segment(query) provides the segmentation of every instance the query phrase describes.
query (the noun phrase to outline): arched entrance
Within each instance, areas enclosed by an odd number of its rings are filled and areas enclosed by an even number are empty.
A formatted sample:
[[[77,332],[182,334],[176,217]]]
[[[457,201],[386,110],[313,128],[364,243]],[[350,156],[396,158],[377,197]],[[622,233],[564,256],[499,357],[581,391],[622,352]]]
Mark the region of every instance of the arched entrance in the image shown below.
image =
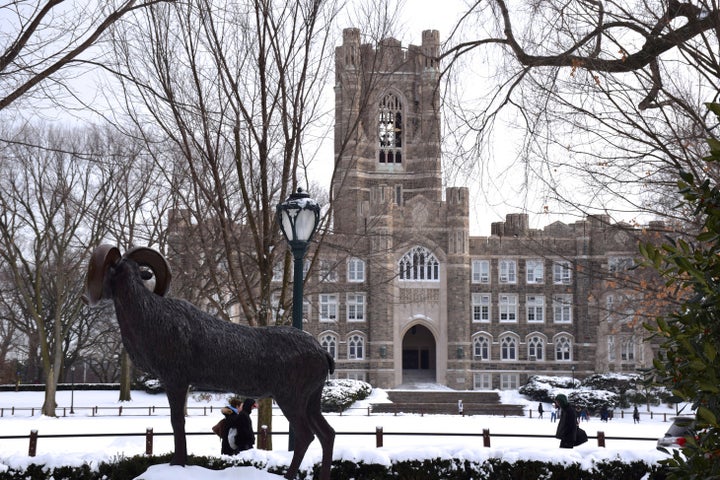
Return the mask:
[[[427,328],[421,325],[414,325],[404,334],[402,345],[402,361],[403,383],[419,383],[436,382],[436,341],[431,331]]]

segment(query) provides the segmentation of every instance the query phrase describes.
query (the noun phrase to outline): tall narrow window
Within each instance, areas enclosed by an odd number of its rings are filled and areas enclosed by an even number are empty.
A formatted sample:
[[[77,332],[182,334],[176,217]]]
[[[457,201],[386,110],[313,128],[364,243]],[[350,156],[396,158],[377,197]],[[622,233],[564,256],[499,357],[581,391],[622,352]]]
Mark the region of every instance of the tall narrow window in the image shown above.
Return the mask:
[[[473,344],[473,353],[475,358],[481,360],[489,360],[490,356],[490,341],[487,337],[483,336],[479,336],[474,339]]]
[[[365,282],[365,263],[362,259],[356,258],[350,258],[347,263],[347,282]]]
[[[542,284],[544,280],[544,263],[542,259],[536,259],[532,260],[526,260],[526,284]]]
[[[501,358],[503,360],[517,360],[517,340],[512,337],[507,336],[502,338],[500,342]]]
[[[472,260],[472,283],[490,284],[490,262],[487,260]]]
[[[506,284],[513,284],[517,283],[517,265],[515,260],[499,260],[499,283]]]
[[[472,293],[472,322],[490,322],[491,316],[491,298],[490,294],[480,293]]]
[[[347,321],[365,321],[365,293],[348,293],[346,298],[347,316]]]
[[[568,261],[557,261],[553,263],[553,284],[570,284],[572,277],[571,263]]]
[[[319,294],[319,321],[324,322],[337,321],[338,305],[338,294]]]
[[[534,336],[529,338],[527,342],[528,352],[528,359],[532,361],[533,360],[544,360],[544,340],[539,336]]]
[[[517,312],[518,308],[517,299],[517,295],[513,294],[499,294],[498,299],[499,321],[502,322],[517,322]]]
[[[526,298],[526,306],[527,322],[531,323],[542,322],[544,321],[544,305],[545,301],[543,295],[527,295]]]
[[[554,323],[572,323],[572,295],[564,294],[558,294],[553,296],[553,301]]]
[[[417,246],[405,254],[400,260],[398,265],[399,269],[399,276],[400,280],[411,281],[419,281],[428,280],[435,281],[439,280],[439,263],[436,257],[430,251],[423,247]]]
[[[348,359],[353,359],[358,360],[364,358],[364,339],[361,335],[355,334],[348,337]]]
[[[385,96],[380,102],[378,111],[379,121],[378,129],[379,139],[379,163],[392,164],[396,163],[398,164],[402,163],[402,136],[403,132],[402,121],[402,105],[398,97],[391,93]]]
[[[337,338],[332,334],[325,334],[321,336],[320,341],[321,346],[331,355],[333,359],[337,359]]]
[[[555,341],[555,359],[559,361],[568,361],[572,360],[572,345],[570,339],[566,336],[559,336]]]

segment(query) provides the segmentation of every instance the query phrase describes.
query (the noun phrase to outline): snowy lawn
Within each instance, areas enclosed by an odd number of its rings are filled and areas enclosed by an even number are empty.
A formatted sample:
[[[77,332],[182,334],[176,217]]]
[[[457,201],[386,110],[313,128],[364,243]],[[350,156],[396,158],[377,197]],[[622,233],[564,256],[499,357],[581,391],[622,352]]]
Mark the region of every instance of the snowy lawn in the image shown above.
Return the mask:
[[[549,405],[545,405],[545,419],[522,417],[438,415],[367,415],[366,404],[387,401],[385,392],[376,388],[369,399],[357,403],[348,414],[325,414],[337,433],[333,459],[388,465],[394,460],[446,458],[457,458],[480,462],[493,456],[513,462],[518,459],[560,462],[577,462],[587,469],[594,462],[606,459],[637,460],[653,463],[666,455],[656,450],[655,440],[606,440],[606,448],[598,448],[595,438],[572,450],[558,449],[559,440],[550,438],[491,437],[491,448],[483,447],[482,431],[489,428],[490,434],[554,435],[557,423],[550,423]],[[69,414],[70,392],[62,391],[57,394],[59,416],[65,406],[67,417],[51,418],[38,415],[43,399],[43,392],[0,392],[0,408],[4,409],[0,423],[0,436],[29,435],[31,430],[38,430],[37,457],[28,457],[28,439],[0,440],[0,471],[10,467],[20,468],[32,463],[54,466],[90,464],[123,456],[127,457],[145,453],[145,430],[151,427],[155,433],[153,453],[157,455],[172,452],[172,439],[171,430],[166,396],[133,391],[131,402],[117,402],[118,391],[74,391],[74,415]],[[209,430],[220,418],[219,407],[223,406],[227,395],[216,395],[208,402],[194,396],[188,400],[188,407],[208,407],[207,416],[200,410],[191,410],[186,422],[188,454],[202,456],[220,456],[220,440]],[[221,480],[241,478],[245,480],[276,480],[282,477],[250,467],[237,467],[218,472],[198,467],[173,467],[157,464],[140,477],[147,480],[179,480],[200,479]],[[658,415],[652,420],[644,413],[640,424],[634,424],[629,414],[622,420],[616,412],[615,419],[606,423],[594,417],[580,426],[592,437],[602,430],[606,437],[660,438],[671,424]],[[287,450],[287,435],[273,435],[273,451],[252,450],[240,453],[243,457],[267,462],[268,466],[289,464],[292,455]],[[308,468],[321,461],[320,444],[314,440],[301,467]],[[140,435],[78,438],[42,438],[44,434],[113,434],[132,433]],[[505,403],[525,404],[534,410],[538,406],[511,392],[500,392]],[[287,423],[277,408],[273,418],[273,431],[287,432]],[[383,448],[376,448],[375,430],[380,425],[385,433]],[[37,409],[33,417],[27,410],[10,414],[10,407]],[[673,414],[671,410],[661,406],[652,408],[655,413],[667,412],[668,420]],[[444,433],[468,433],[474,436],[432,436]],[[148,416],[147,411],[150,406],[165,407]],[[92,416],[93,406],[101,407],[101,416]],[[116,414],[120,404],[126,409],[121,417]],[[396,435],[392,433],[424,433],[416,436]],[[253,413],[253,424],[257,430],[257,416]],[[102,407],[113,407],[112,413]],[[212,404],[214,413],[208,412]]]

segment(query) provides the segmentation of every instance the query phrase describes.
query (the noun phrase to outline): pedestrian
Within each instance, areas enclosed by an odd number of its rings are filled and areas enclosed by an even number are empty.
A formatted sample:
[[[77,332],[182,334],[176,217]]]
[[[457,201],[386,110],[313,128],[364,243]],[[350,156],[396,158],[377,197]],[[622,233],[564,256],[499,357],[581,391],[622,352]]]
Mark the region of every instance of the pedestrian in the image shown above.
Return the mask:
[[[639,411],[637,405],[635,405],[634,408],[633,415],[633,419],[634,423],[640,423],[640,416]]]
[[[600,413],[600,417],[601,421],[606,422],[608,421],[608,417],[609,413],[608,414],[608,409],[607,405],[603,405],[601,408]]]
[[[544,410],[543,408],[543,404],[541,403],[539,403],[538,408],[539,419],[542,419],[543,417]]]
[[[571,406],[567,398],[564,394],[558,394],[555,398],[560,410],[560,415],[555,437],[560,439],[560,448],[573,448],[575,445],[578,422],[575,409]]]
[[[459,415],[463,415],[464,413],[464,408],[462,399],[458,399],[457,407],[458,409],[458,413]]]
[[[253,409],[258,407],[257,406],[255,399],[248,398],[243,401],[242,406],[238,414],[237,431],[235,435],[235,443],[238,452],[251,449],[255,443],[255,436],[250,416]]]
[[[553,424],[557,419],[559,415],[559,412],[557,404],[554,400],[553,403],[551,407],[551,415],[550,419]]]
[[[221,412],[224,416],[220,423],[213,428],[219,427],[221,439],[221,454],[228,455],[235,455],[240,451],[236,442],[236,438],[240,421],[240,408],[242,403],[239,398],[234,397],[229,400],[228,405],[222,408]]]
[[[580,413],[580,417],[582,421],[589,421],[589,413],[587,407],[583,407],[585,408],[582,408]]]

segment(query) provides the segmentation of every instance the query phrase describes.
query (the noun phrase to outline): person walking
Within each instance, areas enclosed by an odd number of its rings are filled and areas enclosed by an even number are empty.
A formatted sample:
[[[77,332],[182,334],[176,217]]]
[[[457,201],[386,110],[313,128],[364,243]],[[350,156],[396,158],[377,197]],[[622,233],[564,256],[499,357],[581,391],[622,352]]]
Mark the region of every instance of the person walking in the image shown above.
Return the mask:
[[[556,402],[554,400],[553,403],[551,407],[551,415],[550,419],[553,424],[558,418],[559,414],[559,410]]]
[[[576,436],[578,425],[578,421],[575,409],[570,404],[567,398],[564,394],[559,394],[554,398],[560,409],[560,415],[555,437],[560,439],[560,448],[572,448],[575,446]]]
[[[241,403],[239,398],[233,396],[228,403],[228,405],[222,408],[221,413],[225,416],[220,425],[221,447],[221,454],[228,455],[235,455],[240,451],[235,440],[237,434],[240,421],[240,415],[239,417]]]
[[[639,411],[637,405],[634,406],[633,414],[633,418],[634,424],[636,423],[640,423],[640,416]]]
[[[238,413],[237,432],[235,436],[235,442],[238,452],[251,449],[255,443],[255,436],[250,415],[253,409],[258,407],[254,398],[245,399],[239,412]]]
[[[538,411],[539,419],[543,419],[543,412],[544,414],[543,404],[541,403],[539,403],[538,407]]]

